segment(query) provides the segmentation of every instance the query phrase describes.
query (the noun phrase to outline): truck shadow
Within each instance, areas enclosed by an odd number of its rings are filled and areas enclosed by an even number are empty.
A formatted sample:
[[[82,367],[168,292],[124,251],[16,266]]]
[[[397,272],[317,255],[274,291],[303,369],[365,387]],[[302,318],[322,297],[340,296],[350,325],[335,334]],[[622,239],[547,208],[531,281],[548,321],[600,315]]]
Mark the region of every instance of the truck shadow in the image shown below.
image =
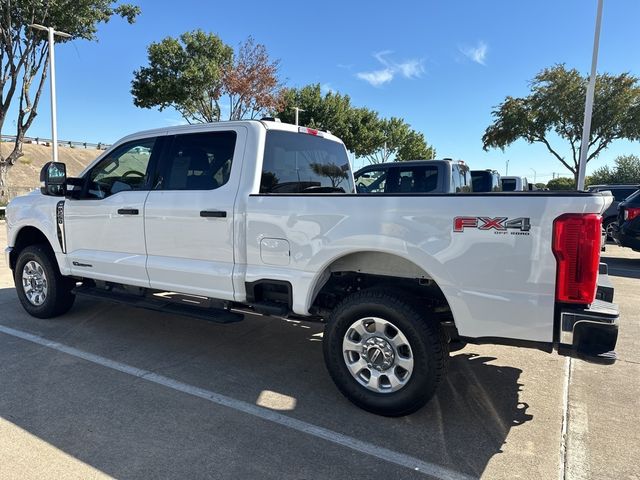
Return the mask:
[[[23,312],[12,289],[0,289],[0,325],[32,333],[95,354],[249,403],[257,404],[331,430],[476,477],[482,474],[491,458],[500,452],[511,429],[533,419],[520,399],[522,369],[499,365],[497,359],[462,350],[452,355],[448,375],[435,397],[425,408],[410,416],[394,419],[375,416],[353,406],[337,392],[324,368],[321,345],[322,325],[256,317],[231,325],[218,325],[191,319],[89,301],[78,301],[71,313],[52,321],[32,319]],[[245,415],[142,380],[132,378],[40,346],[0,333],[0,416],[72,456],[112,476],[134,478],[131,472],[139,471],[144,478],[162,476],[164,462],[171,462],[172,471],[185,478],[195,475],[187,459],[200,452],[215,462],[217,454],[207,448],[224,424],[248,421]],[[261,429],[270,429],[269,436],[295,435],[291,431],[260,422],[253,425],[258,437]],[[157,418],[172,418],[171,436],[161,441],[166,432],[160,428]],[[261,402],[266,392],[292,401],[272,404]],[[250,442],[252,438],[226,439],[230,446]],[[251,455],[239,449],[236,453],[243,462],[253,462]],[[325,440],[309,439],[319,451],[327,446]],[[123,453],[129,451],[145,451],[144,459]],[[82,442],[88,430],[102,433]],[[295,463],[296,452],[281,452]],[[124,427],[128,420],[137,426],[133,432]],[[134,403],[123,400],[135,392]],[[108,415],[98,410],[108,404]]]

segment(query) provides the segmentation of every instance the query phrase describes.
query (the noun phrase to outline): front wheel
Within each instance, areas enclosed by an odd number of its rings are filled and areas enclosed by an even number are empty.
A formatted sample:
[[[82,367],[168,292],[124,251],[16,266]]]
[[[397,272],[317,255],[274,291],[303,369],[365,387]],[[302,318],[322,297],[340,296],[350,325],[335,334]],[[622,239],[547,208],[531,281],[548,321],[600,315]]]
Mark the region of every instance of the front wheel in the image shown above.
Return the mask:
[[[72,292],[74,284],[72,280],[61,275],[53,258],[45,247],[41,245],[33,245],[23,249],[18,256],[14,273],[14,277],[17,293],[20,301],[25,310],[31,315],[38,318],[51,318],[66,313],[73,305],[75,298]]]
[[[409,414],[419,409],[430,400],[443,376],[448,355],[447,344],[437,323],[432,321],[408,298],[401,293],[379,289],[362,290],[351,295],[342,301],[333,312],[325,329],[323,343],[324,356],[327,369],[340,391],[353,403],[366,410],[385,416],[400,416]]]

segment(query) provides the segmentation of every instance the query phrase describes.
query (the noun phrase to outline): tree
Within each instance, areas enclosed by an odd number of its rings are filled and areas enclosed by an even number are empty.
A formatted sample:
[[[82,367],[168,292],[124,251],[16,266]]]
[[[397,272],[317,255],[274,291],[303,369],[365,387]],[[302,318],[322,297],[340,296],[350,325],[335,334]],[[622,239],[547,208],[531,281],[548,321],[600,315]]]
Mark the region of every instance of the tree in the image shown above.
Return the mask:
[[[411,130],[407,135],[397,153],[396,157],[396,161],[416,160],[414,159],[425,160],[434,159],[436,154],[435,148],[431,146],[427,145],[423,133]]]
[[[67,2],[57,2],[49,0],[3,0],[0,4],[0,135],[11,106],[17,107],[16,130],[16,137],[7,156],[0,152],[0,197],[4,197],[8,170],[22,154],[22,147],[25,135],[36,117],[41,93],[45,84],[49,63],[47,33],[29,28],[28,24],[37,23],[53,27],[71,35],[70,39],[56,38],[56,42],[62,43],[75,39],[96,40],[97,26],[101,23],[106,23],[114,16],[120,16],[132,24],[140,12],[139,7],[128,4],[118,4],[113,0],[75,0],[72,6]]]
[[[615,167],[604,166],[595,170],[589,178],[589,184],[640,184],[640,158],[636,155],[623,155],[618,157],[614,160]]]
[[[564,190],[574,190],[576,187],[575,180],[567,177],[559,177],[549,181],[546,187],[553,191]]]
[[[398,160],[433,158],[435,150],[426,144],[423,134],[412,130],[404,120],[399,118],[381,119],[376,112],[366,108],[353,107],[349,96],[334,92],[322,93],[320,84],[313,84],[297,89],[288,89],[285,93],[282,108],[276,114],[283,122],[295,123],[295,107],[302,109],[299,113],[299,124],[305,126],[331,132],[343,140],[347,149],[358,157],[365,157],[371,163],[385,162],[394,157]]]
[[[256,118],[270,111],[278,110],[283,100],[282,86],[278,79],[279,61],[273,61],[269,58],[265,46],[261,44],[256,44],[251,36],[240,47],[237,55],[231,67],[226,69],[223,76],[224,92],[228,95],[230,104],[230,119],[235,120],[246,118]]]
[[[148,48],[148,66],[135,70],[131,91],[136,106],[143,108],[157,108],[161,111],[168,107],[174,107],[188,123],[214,122],[222,119],[220,101],[226,95],[230,104],[228,119],[254,118],[259,115],[278,108],[282,95],[278,72],[279,62],[270,60],[264,45],[256,44],[251,37],[243,43],[234,58],[233,49],[227,45],[215,34],[197,30],[184,33],[178,38],[168,37],[157,43],[150,44]]]
[[[347,171],[345,171],[342,167],[335,164],[319,163],[311,163],[310,166],[315,174],[321,176],[327,177],[331,182],[333,188],[338,188],[342,181],[348,177]]]
[[[160,112],[168,107],[174,107],[188,123],[197,123],[219,121],[221,114],[219,100],[224,89],[223,79],[225,70],[231,67],[233,59],[233,50],[216,35],[198,30],[183,33],[179,38],[168,37],[157,43],[151,43],[148,48],[148,57],[149,65],[134,72],[131,91],[136,106],[143,108],[159,107]]]
[[[575,69],[567,70],[564,65],[556,65],[537,74],[531,83],[531,93],[525,97],[508,97],[491,112],[495,120],[486,130],[482,138],[484,149],[495,148],[503,149],[519,139],[523,139],[529,143],[539,142],[545,145],[549,152],[577,177],[584,113],[584,101],[588,77],[584,77]],[[587,161],[594,159],[616,139],[640,140],[640,88],[639,79],[627,73],[617,75],[603,74],[597,76],[591,133],[589,140]],[[567,159],[557,147],[552,146],[552,133],[569,143],[571,158]]]
[[[347,149],[357,155],[363,155],[363,151],[367,152],[369,147],[357,139],[360,137],[356,133],[363,133],[362,123],[373,125],[377,120],[377,113],[364,109],[354,109],[351,105],[350,97],[336,92],[329,92],[323,95],[320,84],[312,84],[298,89],[292,88],[285,91],[282,104],[276,115],[284,122],[295,123],[295,107],[299,107],[299,124],[312,128],[331,132],[343,140]]]
[[[376,137],[377,141],[376,147],[372,153],[366,156],[367,160],[372,164],[383,163],[393,159],[396,161],[402,161],[418,159],[431,159],[435,157],[435,149],[427,144],[422,133],[417,132],[411,129],[409,125],[401,118],[394,117],[382,120],[379,133]]]

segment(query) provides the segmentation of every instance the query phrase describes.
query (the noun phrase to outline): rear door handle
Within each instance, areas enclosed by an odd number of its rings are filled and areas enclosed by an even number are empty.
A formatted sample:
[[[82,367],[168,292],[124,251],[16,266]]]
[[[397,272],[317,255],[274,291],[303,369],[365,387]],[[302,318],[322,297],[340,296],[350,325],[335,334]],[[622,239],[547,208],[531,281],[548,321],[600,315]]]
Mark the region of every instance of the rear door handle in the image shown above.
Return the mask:
[[[227,214],[227,212],[226,211],[214,210],[203,210],[201,211],[200,212],[200,217],[211,218],[226,218]]]
[[[129,209],[118,209],[117,212],[118,214],[123,215],[138,215],[140,210],[131,208]]]

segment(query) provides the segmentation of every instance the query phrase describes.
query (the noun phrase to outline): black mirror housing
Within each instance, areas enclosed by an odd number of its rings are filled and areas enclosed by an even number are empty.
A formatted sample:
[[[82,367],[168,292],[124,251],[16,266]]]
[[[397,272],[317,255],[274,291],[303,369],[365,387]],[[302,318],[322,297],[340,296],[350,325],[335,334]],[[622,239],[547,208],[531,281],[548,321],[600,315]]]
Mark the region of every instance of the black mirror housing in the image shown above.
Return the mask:
[[[66,164],[59,162],[48,162],[43,167],[40,173],[41,192],[45,195],[56,196],[63,196],[65,193],[65,186],[67,178],[66,175]]]

